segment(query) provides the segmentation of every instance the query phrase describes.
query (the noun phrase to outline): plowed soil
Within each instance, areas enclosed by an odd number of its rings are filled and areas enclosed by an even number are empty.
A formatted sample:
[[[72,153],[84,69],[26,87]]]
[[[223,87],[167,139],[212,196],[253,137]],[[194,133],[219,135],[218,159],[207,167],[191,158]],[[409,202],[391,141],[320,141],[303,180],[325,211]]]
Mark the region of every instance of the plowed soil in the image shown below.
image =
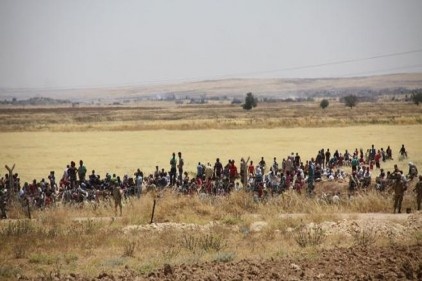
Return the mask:
[[[138,275],[128,268],[122,269],[120,273],[116,274],[101,273],[95,280],[211,280],[327,280],[422,280],[422,245],[414,245],[410,246],[395,246],[379,248],[337,248],[318,252],[311,258],[288,258],[265,260],[245,260],[228,263],[219,263],[215,262],[176,266],[164,265],[162,269],[143,275]],[[64,276],[50,276],[52,280],[93,280],[92,278],[83,277],[76,274],[71,274]],[[44,277],[37,280],[45,280]]]

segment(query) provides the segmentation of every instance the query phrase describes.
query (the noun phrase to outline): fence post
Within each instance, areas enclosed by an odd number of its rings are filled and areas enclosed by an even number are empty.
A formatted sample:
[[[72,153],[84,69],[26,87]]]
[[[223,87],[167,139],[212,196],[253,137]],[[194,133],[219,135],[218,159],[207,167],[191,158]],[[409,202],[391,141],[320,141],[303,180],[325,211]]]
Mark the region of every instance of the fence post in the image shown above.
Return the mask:
[[[156,203],[156,199],[154,199],[153,203],[153,207],[152,212],[150,224],[154,223],[153,222],[155,210]]]

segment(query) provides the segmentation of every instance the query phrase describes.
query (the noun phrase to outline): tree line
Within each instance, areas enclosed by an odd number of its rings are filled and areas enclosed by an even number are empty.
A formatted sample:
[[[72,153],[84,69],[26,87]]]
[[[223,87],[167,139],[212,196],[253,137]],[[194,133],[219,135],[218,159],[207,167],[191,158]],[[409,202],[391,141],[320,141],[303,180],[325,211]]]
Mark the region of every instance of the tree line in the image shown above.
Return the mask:
[[[258,99],[250,92],[249,91],[246,95],[244,103],[242,104],[242,108],[245,110],[250,110],[258,106]],[[341,98],[340,101],[344,103],[346,107],[350,107],[351,108],[355,107],[358,103],[359,99],[358,96],[354,95],[348,95]],[[411,92],[410,100],[417,105],[422,102],[422,89],[416,89]],[[325,109],[329,106],[329,102],[327,99],[323,99],[320,103],[320,108]]]

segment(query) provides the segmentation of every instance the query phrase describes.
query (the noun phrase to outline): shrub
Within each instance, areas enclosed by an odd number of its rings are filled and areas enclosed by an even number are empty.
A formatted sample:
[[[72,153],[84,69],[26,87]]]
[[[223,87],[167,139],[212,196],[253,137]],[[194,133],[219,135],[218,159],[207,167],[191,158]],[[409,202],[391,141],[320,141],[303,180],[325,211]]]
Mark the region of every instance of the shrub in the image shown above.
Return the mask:
[[[136,242],[135,241],[131,241],[124,244],[123,255],[121,256],[126,257],[134,257],[134,254],[136,246]]]
[[[299,230],[294,237],[296,242],[297,242],[300,247],[315,246],[322,244],[325,239],[325,233],[320,226],[316,226],[308,227],[304,224]]]
[[[377,240],[378,234],[377,236],[377,231],[372,227],[367,227],[369,228],[365,228],[357,229],[352,232],[353,243],[355,246],[359,246],[365,248],[367,248],[375,244]]]
[[[226,242],[223,238],[222,236],[214,234],[215,233],[211,233],[203,236],[199,236],[199,237],[192,235],[187,234],[182,237],[181,243],[182,247],[183,247],[193,252],[196,252],[197,250],[212,251],[219,251],[226,246]]]

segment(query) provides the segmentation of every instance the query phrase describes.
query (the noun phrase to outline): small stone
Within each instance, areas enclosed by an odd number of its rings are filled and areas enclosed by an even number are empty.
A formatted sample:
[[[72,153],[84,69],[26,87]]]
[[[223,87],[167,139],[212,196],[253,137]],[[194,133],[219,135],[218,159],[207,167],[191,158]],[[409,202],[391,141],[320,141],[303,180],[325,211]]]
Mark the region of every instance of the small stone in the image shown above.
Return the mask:
[[[291,268],[297,271],[300,271],[301,269],[299,265],[292,263],[290,265]]]
[[[321,279],[326,275],[323,273],[319,273],[316,277],[316,278]]]

